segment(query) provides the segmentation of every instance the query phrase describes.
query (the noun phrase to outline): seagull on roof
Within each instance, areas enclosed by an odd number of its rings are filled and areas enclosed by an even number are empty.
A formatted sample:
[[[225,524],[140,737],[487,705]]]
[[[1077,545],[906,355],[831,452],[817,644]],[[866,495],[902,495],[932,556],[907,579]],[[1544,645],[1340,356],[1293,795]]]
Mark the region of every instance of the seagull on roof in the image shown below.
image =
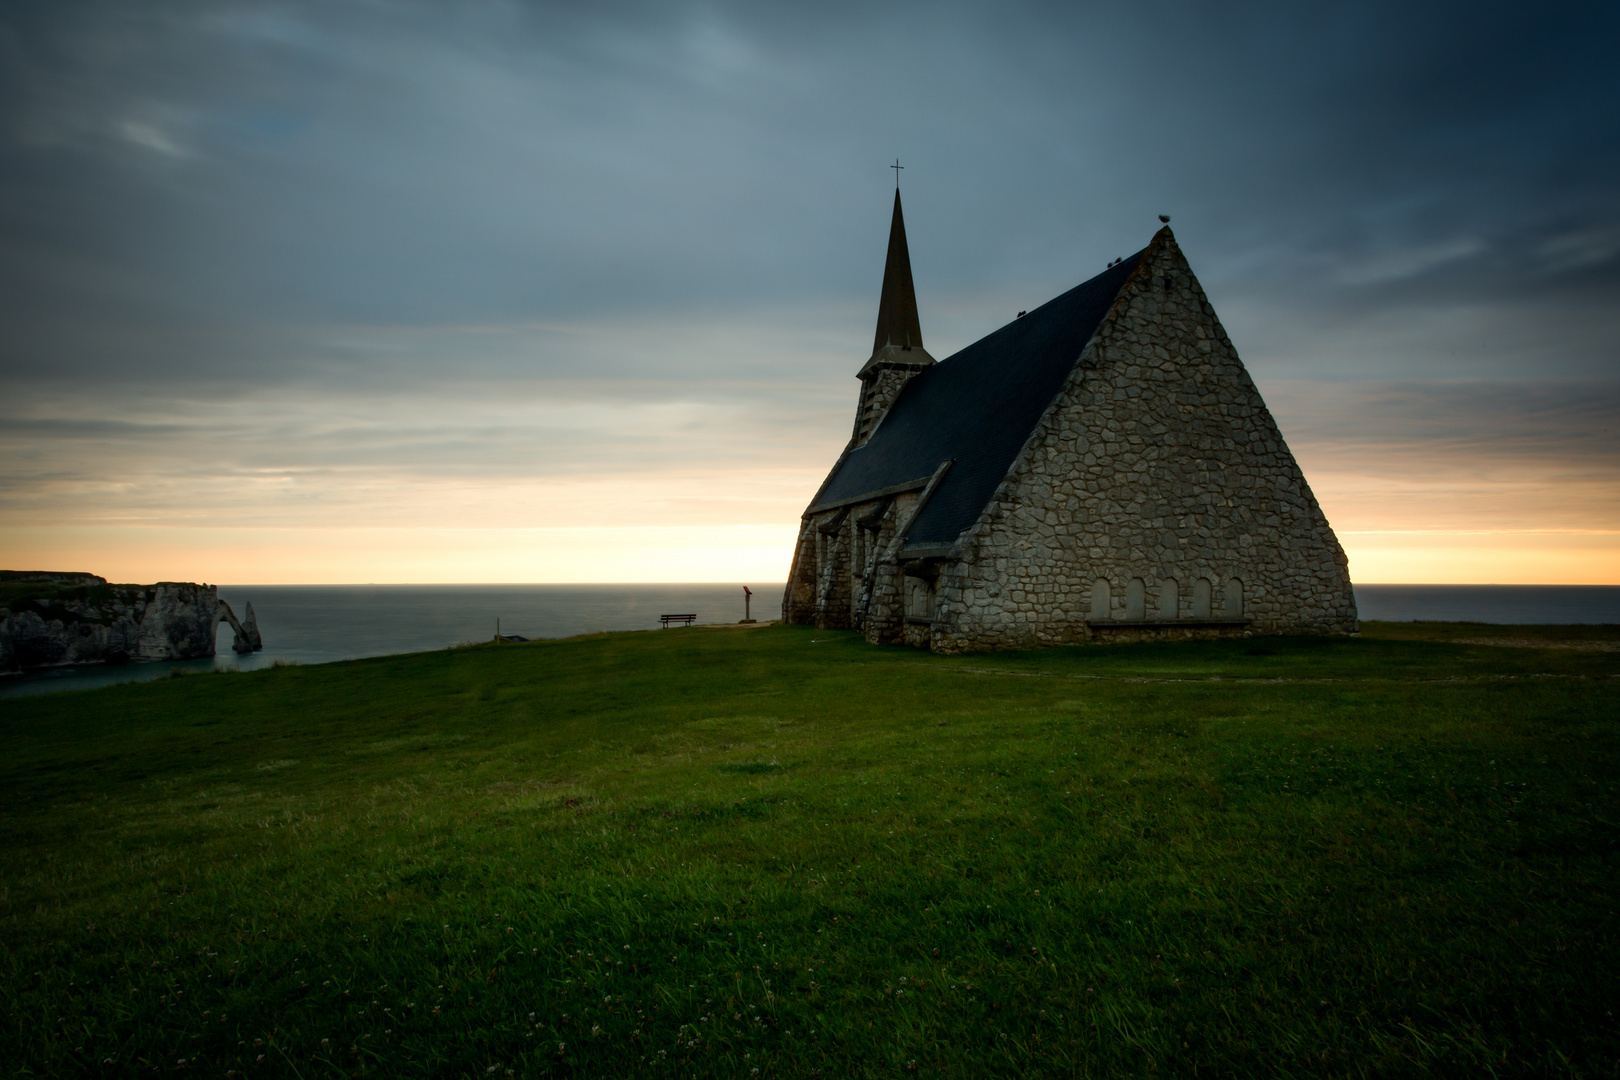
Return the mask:
[[[1161,214],[1157,216],[1162,223],[1168,224],[1171,219],[1169,215]]]

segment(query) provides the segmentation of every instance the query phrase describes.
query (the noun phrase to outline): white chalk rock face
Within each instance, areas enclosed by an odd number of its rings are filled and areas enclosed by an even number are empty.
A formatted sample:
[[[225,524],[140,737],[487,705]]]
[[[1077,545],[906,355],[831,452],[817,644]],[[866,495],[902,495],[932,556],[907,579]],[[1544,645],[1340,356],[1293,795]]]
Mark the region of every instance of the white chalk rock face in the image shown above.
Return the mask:
[[[215,655],[215,628],[219,621],[230,622],[236,632],[237,652],[250,652],[263,647],[255,621],[240,625],[217,595],[217,586],[167,581],[148,586],[41,582],[37,588],[13,584],[0,611],[0,673],[75,664],[206,658]]]
[[[233,649],[239,653],[244,653],[262,650],[263,644],[261,635],[257,625],[256,618],[251,602],[246,602],[245,607],[245,616],[240,625],[237,641],[233,645]]]
[[[218,605],[217,588],[187,583],[161,583],[143,592],[144,603],[138,608],[136,645],[130,658],[141,660],[176,659],[212,656],[214,652],[215,611]]]

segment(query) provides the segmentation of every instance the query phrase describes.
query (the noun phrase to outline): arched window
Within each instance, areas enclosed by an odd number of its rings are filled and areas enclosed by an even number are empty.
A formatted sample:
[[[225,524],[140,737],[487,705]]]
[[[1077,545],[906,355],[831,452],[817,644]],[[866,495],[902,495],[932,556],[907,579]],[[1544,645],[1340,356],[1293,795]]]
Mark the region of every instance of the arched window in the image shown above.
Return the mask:
[[[1104,579],[1098,579],[1094,584],[1092,591],[1091,614],[1090,618],[1094,621],[1101,621],[1111,618],[1111,593],[1108,581]]]
[[[1233,578],[1227,581],[1224,592],[1224,615],[1228,618],[1242,618],[1244,610],[1243,584],[1240,579]]]
[[[905,588],[905,615],[907,620],[917,622],[932,622],[935,612],[935,581],[908,576],[904,578]]]
[[[1161,586],[1160,607],[1159,617],[1164,620],[1174,620],[1179,618],[1179,584],[1175,578],[1165,579]]]
[[[1199,619],[1210,619],[1212,614],[1212,589],[1211,582],[1206,578],[1199,578],[1194,582],[1193,605],[1193,617]]]
[[[1127,585],[1125,602],[1126,606],[1126,620],[1139,621],[1145,619],[1145,585],[1141,578],[1132,578]]]

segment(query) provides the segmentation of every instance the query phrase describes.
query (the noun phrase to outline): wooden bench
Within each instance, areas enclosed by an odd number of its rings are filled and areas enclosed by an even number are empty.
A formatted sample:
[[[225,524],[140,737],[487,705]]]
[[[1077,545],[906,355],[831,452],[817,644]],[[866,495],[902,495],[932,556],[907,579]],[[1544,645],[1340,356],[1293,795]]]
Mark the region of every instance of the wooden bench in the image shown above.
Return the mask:
[[[680,623],[686,626],[690,626],[694,624],[698,616],[695,614],[665,614],[660,616],[661,628],[666,629],[673,624]]]

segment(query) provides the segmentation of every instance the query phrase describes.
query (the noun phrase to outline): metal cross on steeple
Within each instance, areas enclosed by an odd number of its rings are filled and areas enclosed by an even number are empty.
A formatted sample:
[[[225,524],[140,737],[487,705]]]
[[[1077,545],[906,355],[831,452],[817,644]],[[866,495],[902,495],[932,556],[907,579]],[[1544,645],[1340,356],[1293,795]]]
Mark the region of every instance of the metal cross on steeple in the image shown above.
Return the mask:
[[[896,190],[898,190],[899,180],[898,171],[905,168],[899,164],[899,160],[897,157],[895,165],[889,167],[896,170]]]

